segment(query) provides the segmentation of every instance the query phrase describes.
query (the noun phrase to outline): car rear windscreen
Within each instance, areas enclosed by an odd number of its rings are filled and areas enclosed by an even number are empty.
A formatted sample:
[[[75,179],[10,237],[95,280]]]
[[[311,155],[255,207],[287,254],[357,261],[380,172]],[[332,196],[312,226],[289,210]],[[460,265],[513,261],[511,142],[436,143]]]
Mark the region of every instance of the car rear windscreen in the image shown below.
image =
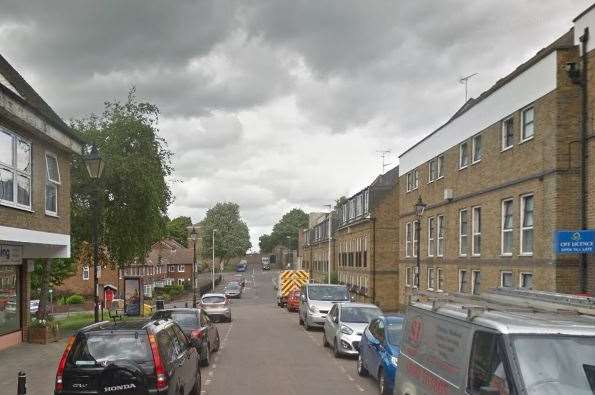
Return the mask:
[[[120,333],[116,332],[96,333],[79,334],[69,355],[68,362],[71,366],[94,366],[98,364],[106,364],[110,362],[126,360],[138,362],[147,362],[152,361],[152,353],[146,332],[132,332]]]
[[[214,303],[223,303],[225,302],[225,298],[221,296],[208,296],[202,298],[202,302],[207,304]]]
[[[199,327],[198,317],[196,313],[190,311],[186,312],[174,311],[159,311],[154,314],[152,318],[155,319],[171,319],[176,322],[179,326],[184,327]]]

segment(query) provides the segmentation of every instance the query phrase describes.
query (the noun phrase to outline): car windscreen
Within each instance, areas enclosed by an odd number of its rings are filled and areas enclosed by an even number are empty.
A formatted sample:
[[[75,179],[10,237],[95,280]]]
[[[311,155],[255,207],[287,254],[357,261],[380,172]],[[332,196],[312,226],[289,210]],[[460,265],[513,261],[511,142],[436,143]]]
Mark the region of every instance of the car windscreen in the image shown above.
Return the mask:
[[[184,327],[194,327],[194,328],[199,326],[198,318],[196,313],[190,311],[186,312],[178,311],[158,311],[153,315],[152,319],[171,319],[178,323],[179,326]]]
[[[540,395],[559,394],[588,395],[595,394],[595,337],[588,337],[553,335],[521,335],[513,337],[512,342],[526,391],[528,395],[542,394]]]
[[[399,346],[403,327],[403,321],[393,322],[389,321],[386,326],[385,326],[389,344],[395,346]]]
[[[331,301],[349,301],[349,293],[345,287],[331,286],[317,286],[313,287],[308,287],[308,296],[310,300]]]
[[[207,304],[216,303],[224,303],[225,301],[225,297],[221,296],[207,296],[202,298],[202,302]]]
[[[341,322],[350,323],[369,323],[373,319],[377,317],[382,314],[381,310],[375,307],[342,307],[340,317]]]
[[[106,364],[110,362],[120,361],[124,360],[138,362],[152,362],[152,352],[149,344],[147,335],[145,331],[137,332],[122,332],[90,333],[78,335],[68,358],[68,363],[72,366],[94,366],[98,364]]]

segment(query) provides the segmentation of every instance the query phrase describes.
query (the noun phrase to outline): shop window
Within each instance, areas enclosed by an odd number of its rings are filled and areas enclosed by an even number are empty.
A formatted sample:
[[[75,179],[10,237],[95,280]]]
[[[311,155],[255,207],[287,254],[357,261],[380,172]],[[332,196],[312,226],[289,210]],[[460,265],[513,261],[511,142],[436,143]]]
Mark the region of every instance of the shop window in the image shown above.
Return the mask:
[[[0,266],[0,335],[16,331],[20,329],[21,298],[19,279],[19,272],[20,266],[10,266]]]

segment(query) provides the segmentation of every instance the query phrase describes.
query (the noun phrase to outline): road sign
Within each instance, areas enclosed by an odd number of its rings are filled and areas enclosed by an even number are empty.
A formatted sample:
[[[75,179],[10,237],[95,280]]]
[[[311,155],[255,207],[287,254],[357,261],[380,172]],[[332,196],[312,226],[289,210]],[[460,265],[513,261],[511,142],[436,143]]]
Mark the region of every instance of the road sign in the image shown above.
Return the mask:
[[[554,250],[556,254],[591,254],[595,253],[595,229],[591,229],[589,230],[563,231],[556,231],[554,235]]]

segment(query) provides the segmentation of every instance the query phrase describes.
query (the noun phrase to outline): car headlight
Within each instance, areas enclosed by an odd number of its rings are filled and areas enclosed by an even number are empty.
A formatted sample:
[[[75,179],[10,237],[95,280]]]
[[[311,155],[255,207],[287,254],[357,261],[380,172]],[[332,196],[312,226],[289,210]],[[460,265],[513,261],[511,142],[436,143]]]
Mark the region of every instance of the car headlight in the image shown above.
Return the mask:
[[[309,308],[310,312],[315,313],[319,310],[315,307],[317,306],[312,305],[309,305],[308,310]]]
[[[353,329],[345,325],[342,325],[340,329],[340,332],[347,335],[350,335],[354,333]]]
[[[392,364],[396,367],[398,366],[398,357],[392,356],[391,359]]]

